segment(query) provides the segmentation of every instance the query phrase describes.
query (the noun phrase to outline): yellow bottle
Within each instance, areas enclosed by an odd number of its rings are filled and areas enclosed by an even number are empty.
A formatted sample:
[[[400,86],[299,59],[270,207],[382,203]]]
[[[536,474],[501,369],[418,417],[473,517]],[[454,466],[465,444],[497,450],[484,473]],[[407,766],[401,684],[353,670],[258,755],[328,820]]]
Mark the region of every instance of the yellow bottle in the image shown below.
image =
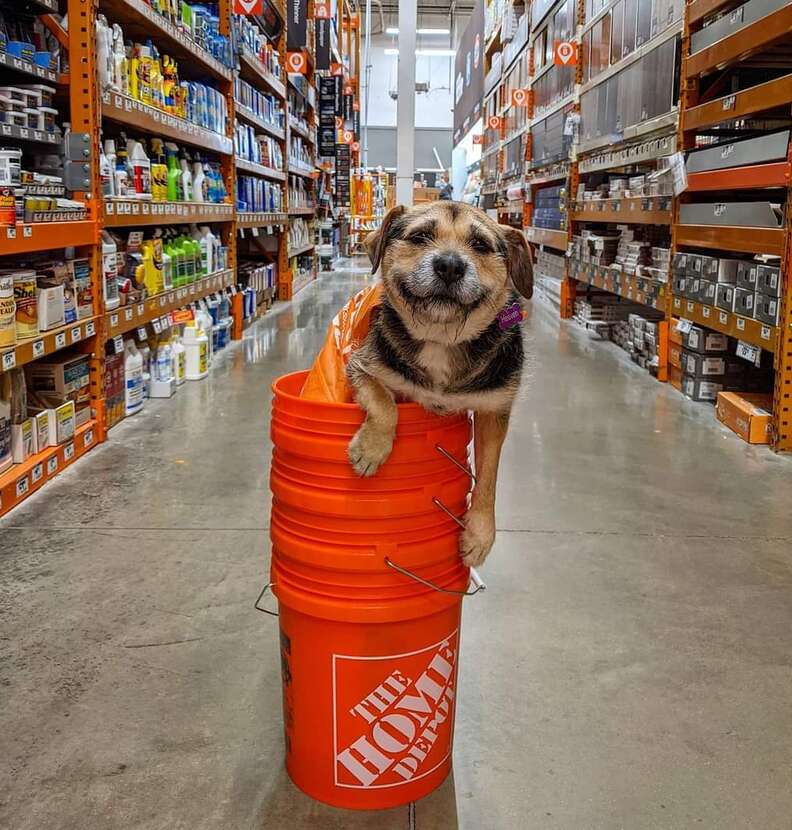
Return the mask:
[[[162,281],[162,271],[161,240],[147,240],[143,242],[141,250],[144,268],[144,283],[149,295],[152,296],[162,293],[163,288]],[[158,246],[159,252],[154,251]]]
[[[137,54],[137,50],[134,45],[129,52],[127,61],[128,93],[134,100],[140,100],[139,81],[139,58]]]

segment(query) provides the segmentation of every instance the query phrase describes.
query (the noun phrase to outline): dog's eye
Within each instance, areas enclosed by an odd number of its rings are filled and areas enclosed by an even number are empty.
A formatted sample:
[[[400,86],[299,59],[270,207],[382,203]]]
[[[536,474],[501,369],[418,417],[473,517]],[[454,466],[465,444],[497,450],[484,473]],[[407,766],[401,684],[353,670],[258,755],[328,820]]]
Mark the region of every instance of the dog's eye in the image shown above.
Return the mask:
[[[470,247],[478,253],[485,254],[492,253],[493,249],[489,242],[480,237],[474,237],[469,240]]]
[[[406,238],[410,243],[418,245],[428,244],[433,241],[432,235],[426,231],[417,231]]]

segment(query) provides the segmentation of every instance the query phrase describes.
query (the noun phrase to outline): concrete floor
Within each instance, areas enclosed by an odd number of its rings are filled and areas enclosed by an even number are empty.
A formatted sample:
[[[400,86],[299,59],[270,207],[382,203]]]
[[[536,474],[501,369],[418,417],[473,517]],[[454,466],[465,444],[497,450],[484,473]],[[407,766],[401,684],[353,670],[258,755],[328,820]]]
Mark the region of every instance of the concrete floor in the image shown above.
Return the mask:
[[[597,342],[535,303],[525,328],[532,365],[505,449],[498,501],[499,541],[484,571],[490,590],[466,602],[454,778],[418,805],[374,815],[337,811],[311,802],[291,785],[282,768],[281,711],[276,625],[251,607],[268,571],[269,386],[274,376],[309,365],[332,315],[365,277],[338,272],[303,290],[295,302],[271,312],[220,360],[209,381],[184,388],[173,401],[148,402],[144,413],[113,429],[109,440],[0,524],[0,827],[12,830],[252,830],[362,830],[533,830],[689,830],[790,830],[792,822],[792,461],[745,445],[716,423],[711,406],[689,403],[632,365],[614,345]]]

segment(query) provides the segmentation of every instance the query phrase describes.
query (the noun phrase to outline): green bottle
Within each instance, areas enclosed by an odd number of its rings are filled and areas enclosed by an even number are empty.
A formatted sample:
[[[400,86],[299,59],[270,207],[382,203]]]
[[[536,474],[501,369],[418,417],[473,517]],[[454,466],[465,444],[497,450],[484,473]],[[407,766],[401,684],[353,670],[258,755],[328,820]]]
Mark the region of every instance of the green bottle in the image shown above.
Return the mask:
[[[178,149],[175,144],[168,142],[165,145],[167,161],[167,200],[172,202],[179,201],[181,171],[178,160]]]

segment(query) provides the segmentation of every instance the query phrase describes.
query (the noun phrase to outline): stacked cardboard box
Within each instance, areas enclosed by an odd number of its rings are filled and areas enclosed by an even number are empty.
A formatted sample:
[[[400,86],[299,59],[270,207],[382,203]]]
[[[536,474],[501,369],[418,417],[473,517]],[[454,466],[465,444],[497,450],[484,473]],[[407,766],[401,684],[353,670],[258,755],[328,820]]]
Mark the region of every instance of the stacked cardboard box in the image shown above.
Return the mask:
[[[631,312],[626,321],[614,325],[611,329],[611,339],[627,352],[632,360],[641,367],[655,374],[659,363],[658,345],[659,347],[658,324],[663,316],[644,310]]]

